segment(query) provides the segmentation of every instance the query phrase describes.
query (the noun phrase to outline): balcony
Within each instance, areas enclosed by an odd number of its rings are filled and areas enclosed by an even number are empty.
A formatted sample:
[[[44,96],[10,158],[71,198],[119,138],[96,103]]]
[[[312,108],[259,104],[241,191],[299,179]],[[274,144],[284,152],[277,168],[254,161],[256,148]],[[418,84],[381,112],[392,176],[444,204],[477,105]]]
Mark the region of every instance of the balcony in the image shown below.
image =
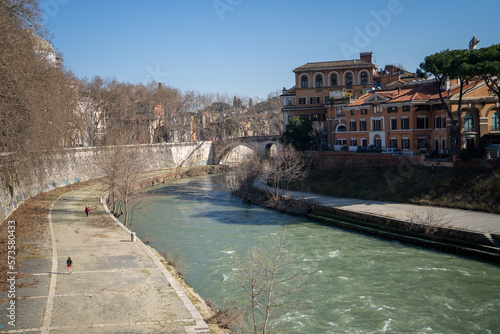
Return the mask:
[[[348,104],[354,101],[355,100],[348,97],[344,97],[346,98],[338,99],[327,99],[325,102],[325,106],[329,106],[344,105]]]

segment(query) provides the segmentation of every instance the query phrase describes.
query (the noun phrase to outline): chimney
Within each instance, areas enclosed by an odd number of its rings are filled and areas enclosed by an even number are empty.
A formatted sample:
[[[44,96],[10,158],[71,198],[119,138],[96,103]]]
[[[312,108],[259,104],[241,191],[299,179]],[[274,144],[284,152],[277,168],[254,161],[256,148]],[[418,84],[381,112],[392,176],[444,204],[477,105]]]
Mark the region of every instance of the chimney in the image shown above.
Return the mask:
[[[360,59],[363,60],[368,61],[366,62],[372,63],[372,52],[361,52],[360,55]]]

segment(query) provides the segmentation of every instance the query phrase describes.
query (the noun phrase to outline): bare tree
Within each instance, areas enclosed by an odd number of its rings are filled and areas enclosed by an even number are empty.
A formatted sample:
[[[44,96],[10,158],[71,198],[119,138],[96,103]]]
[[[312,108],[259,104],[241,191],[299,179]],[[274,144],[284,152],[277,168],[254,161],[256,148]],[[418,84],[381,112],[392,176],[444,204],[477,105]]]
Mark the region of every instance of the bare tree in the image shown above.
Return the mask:
[[[1,171],[6,177],[8,186],[12,194],[14,188],[19,184],[14,179],[31,180],[33,184],[44,181],[43,169],[49,169],[54,157],[62,151],[64,147],[73,145],[78,141],[79,119],[76,114],[75,81],[71,73],[65,71],[58,60],[59,56],[49,42],[45,28],[42,23],[42,13],[37,0],[1,0],[0,6],[0,151],[9,155],[10,164],[2,164]]]
[[[425,207],[424,209],[414,210],[408,210],[406,213],[406,220],[411,223],[420,225],[423,227],[425,234],[432,234],[436,233],[439,229],[445,227],[451,223],[452,218],[446,215],[441,209],[437,208],[429,207]]]
[[[290,247],[289,241],[286,237],[286,230],[269,239],[266,243],[251,247],[245,257],[235,256],[234,264],[236,269],[233,284],[241,289],[249,299],[248,316],[251,329],[244,332],[261,333],[265,334],[273,327],[271,323],[273,316],[280,312],[296,309],[301,305],[292,295],[302,289],[306,281],[305,277],[295,264],[295,253]]]
[[[276,157],[270,159],[268,163],[267,172],[265,175],[265,181],[270,181],[273,189],[273,196],[276,201],[279,197],[280,188],[289,189],[290,182],[298,181],[302,179],[306,176],[305,163],[300,154],[292,145],[283,145],[280,150],[278,150]]]
[[[124,225],[129,228],[133,225],[134,210],[141,208],[149,204],[149,201],[144,194],[137,190],[137,184],[140,174],[143,170],[140,154],[140,147],[129,145],[115,145],[110,147],[102,149],[101,154],[100,165],[108,192],[107,204],[114,216],[117,217],[124,215]]]

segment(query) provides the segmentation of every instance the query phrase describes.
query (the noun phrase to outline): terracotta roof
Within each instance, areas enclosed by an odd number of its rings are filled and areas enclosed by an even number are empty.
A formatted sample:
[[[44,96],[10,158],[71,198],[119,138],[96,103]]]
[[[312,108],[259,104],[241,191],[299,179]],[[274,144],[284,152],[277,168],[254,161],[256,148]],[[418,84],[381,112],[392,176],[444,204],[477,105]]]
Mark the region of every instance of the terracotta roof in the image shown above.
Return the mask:
[[[304,71],[317,69],[328,68],[334,68],[357,67],[376,67],[376,65],[370,62],[364,60],[358,59],[352,60],[330,61],[322,62],[318,62],[308,63],[304,65],[298,67],[293,71]]]
[[[435,100],[439,99],[439,87],[437,83],[430,84],[417,84],[390,90],[374,90],[362,96],[353,102],[347,105],[347,107],[359,106],[367,103],[371,103],[371,101],[367,102],[366,101],[375,94],[389,100],[383,103],[401,103],[415,101],[422,101]],[[448,91],[442,91],[441,93],[444,98],[448,97],[452,97],[457,94],[459,94],[460,86],[458,86]],[[464,92],[467,90],[472,88],[481,82],[481,80],[477,81],[474,81],[464,86]]]
[[[378,95],[389,100],[384,103],[397,103],[423,100],[427,100],[439,97],[438,92],[439,88],[437,84],[432,84],[430,85],[417,85],[404,88],[396,89],[388,91],[380,90],[375,90],[368,93],[362,96],[355,101],[349,104],[347,107],[363,105],[368,99],[374,95]],[[445,91],[444,93],[447,95]]]

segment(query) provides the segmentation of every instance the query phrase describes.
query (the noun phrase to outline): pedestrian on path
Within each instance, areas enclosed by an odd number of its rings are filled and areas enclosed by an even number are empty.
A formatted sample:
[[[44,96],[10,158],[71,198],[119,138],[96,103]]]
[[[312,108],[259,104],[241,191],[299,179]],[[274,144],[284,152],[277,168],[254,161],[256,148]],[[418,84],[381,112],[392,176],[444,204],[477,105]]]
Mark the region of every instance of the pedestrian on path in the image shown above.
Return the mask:
[[[90,210],[88,206],[86,206],[85,211],[87,217],[88,217]]]
[[[68,274],[69,276],[72,272],[72,262],[71,257],[68,257],[67,261],[66,261],[68,270]]]

